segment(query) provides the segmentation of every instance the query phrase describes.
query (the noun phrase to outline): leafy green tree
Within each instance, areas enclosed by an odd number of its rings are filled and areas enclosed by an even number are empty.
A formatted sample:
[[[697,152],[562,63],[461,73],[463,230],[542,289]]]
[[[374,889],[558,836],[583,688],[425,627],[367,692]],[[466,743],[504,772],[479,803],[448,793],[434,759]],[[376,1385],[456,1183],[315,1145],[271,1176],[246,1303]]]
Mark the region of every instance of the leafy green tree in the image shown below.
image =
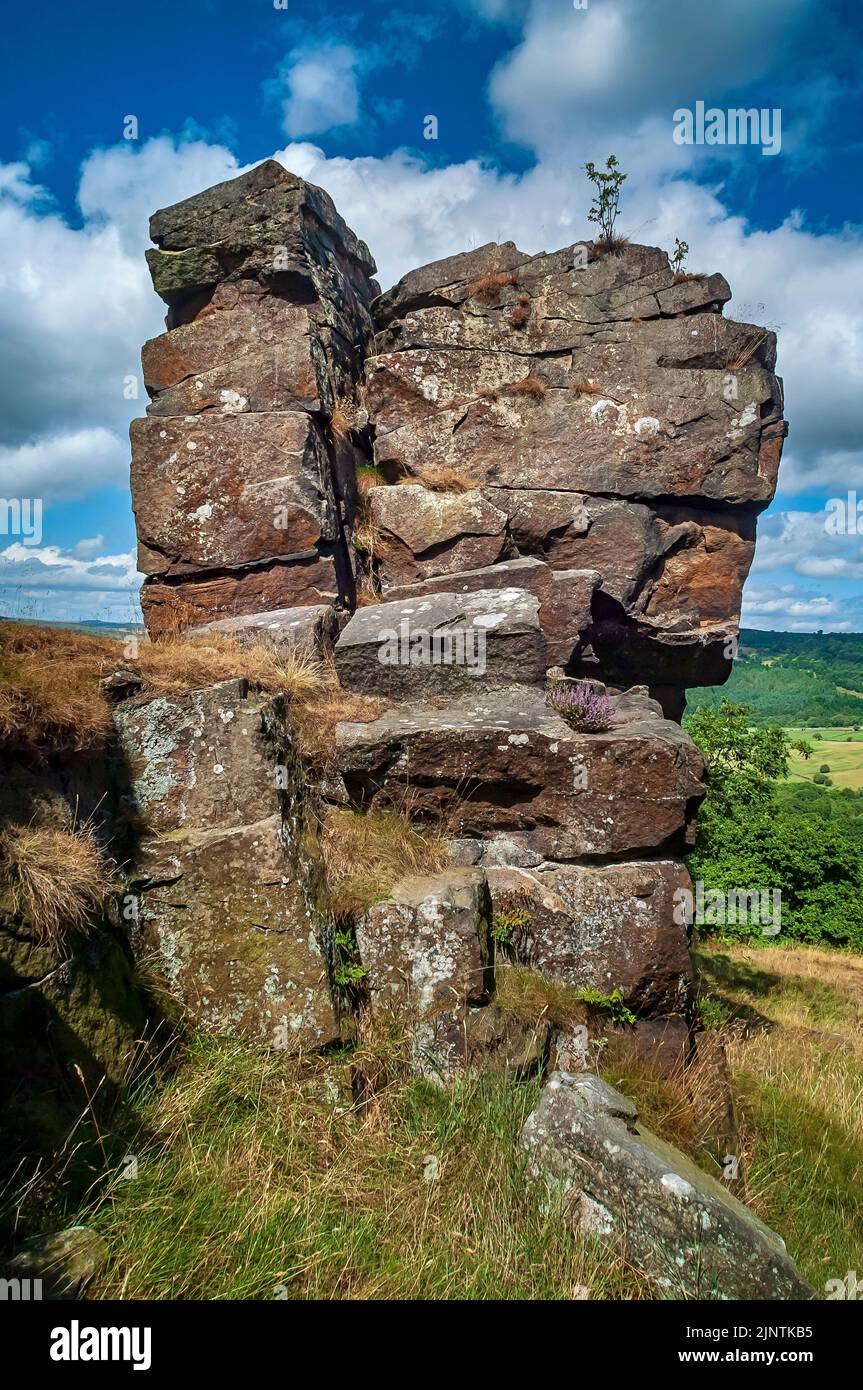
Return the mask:
[[[687,729],[704,754],[707,765],[707,794],[700,813],[696,844],[687,861],[692,876],[710,889],[745,891],[781,890],[782,937],[863,949],[863,916],[861,858],[863,843],[863,802],[849,801],[842,793],[822,791],[810,784],[789,795],[780,786],[792,747],[808,755],[812,750],[803,742],[792,742],[782,728],[751,728],[749,709],[724,699],[717,710],[702,707],[686,719]],[[759,924],[730,925],[723,929],[729,935],[759,936]],[[840,799],[859,813],[859,823],[836,813],[832,803]]]

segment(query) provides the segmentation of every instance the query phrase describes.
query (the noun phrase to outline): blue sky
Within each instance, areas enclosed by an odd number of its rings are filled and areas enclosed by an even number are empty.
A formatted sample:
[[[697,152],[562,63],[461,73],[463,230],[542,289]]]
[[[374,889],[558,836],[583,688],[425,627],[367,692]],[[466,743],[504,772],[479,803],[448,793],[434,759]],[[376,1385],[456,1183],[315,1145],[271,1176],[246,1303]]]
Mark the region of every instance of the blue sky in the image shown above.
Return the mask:
[[[135,610],[134,531],[128,498],[128,420],[145,409],[138,373],[140,344],[161,329],[163,307],[151,290],[143,258],[149,212],[272,155],[331,193],[344,217],[371,246],[385,287],[414,265],[493,239],[513,239],[526,250],[555,249],[589,234],[584,163],[616,152],[628,174],[620,224],[632,239],[671,248],[676,235],[689,241],[691,268],[725,273],[735,294],[727,313],[777,328],[790,431],[777,499],[761,523],[757,556],[745,593],[744,623],[765,628],[863,630],[863,538],[825,533],[825,500],[863,489],[863,199],[859,5],[807,0],[595,0],[455,0],[403,5],[318,0],[189,0],[136,7],[87,0],[34,6],[7,24],[0,101],[0,354],[0,496],[43,498],[40,544],[0,532],[0,601],[3,611],[25,616],[127,620]],[[782,151],[766,157],[757,146],[678,146],[672,139],[674,110],[712,105],[781,109]],[[438,140],[422,138],[427,115],[438,117]],[[137,117],[137,140],[124,140],[124,118]]]

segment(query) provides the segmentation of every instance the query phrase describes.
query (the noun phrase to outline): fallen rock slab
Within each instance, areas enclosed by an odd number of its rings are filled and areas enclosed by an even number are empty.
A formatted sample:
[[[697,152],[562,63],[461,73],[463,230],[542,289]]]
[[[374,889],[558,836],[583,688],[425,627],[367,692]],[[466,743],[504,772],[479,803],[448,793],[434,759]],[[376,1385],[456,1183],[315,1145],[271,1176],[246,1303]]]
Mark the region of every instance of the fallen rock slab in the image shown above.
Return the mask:
[[[815,1296],[813,1288],[800,1276],[780,1237],[692,1160],[641,1125],[633,1103],[595,1075],[556,1072],[550,1078],[520,1137],[532,1177],[544,1181],[555,1198],[561,1199],[569,1225],[585,1235],[615,1243],[626,1258],[649,1274],[665,1298],[768,1300],[809,1299]]]

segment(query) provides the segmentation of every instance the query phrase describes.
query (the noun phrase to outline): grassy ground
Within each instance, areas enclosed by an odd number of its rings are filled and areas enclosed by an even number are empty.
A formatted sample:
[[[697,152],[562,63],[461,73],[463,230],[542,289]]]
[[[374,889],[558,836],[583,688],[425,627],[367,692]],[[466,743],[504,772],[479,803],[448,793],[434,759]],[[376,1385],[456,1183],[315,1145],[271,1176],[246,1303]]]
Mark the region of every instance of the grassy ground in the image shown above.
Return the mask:
[[[467,1079],[445,1092],[391,1070],[389,1084],[369,1106],[353,1106],[348,1055],[294,1062],[274,1054],[266,1059],[237,1044],[196,1039],[169,1083],[135,1101],[137,1133],[106,1142],[106,1153],[116,1154],[117,1179],[64,1217],[94,1225],[108,1240],[112,1259],[93,1295],[127,1299],[545,1299],[653,1297],[644,1280],[603,1248],[577,1244],[526,1180],[516,1138],[538,1095],[538,1080],[517,1084],[504,1078]],[[703,1013],[725,1036],[736,1096],[747,1201],[780,1232],[805,1276],[821,1291],[826,1280],[860,1268],[863,1254],[863,958],[811,949],[707,944],[699,950]],[[699,1119],[683,1087],[616,1060],[605,1063],[605,1074],[635,1097],[648,1124],[690,1151],[700,1143]],[[136,1179],[119,1178],[123,1158],[132,1152],[139,1162]]]
[[[517,1086],[498,1079],[470,1080],[446,1092],[417,1081],[396,1082],[370,1108],[351,1108],[347,1063],[310,1061],[304,1066],[255,1056],[242,1047],[197,1041],[170,1089],[141,1111],[148,1136],[139,1147],[137,1179],[115,1182],[93,1212],[78,1213],[106,1235],[114,1257],[96,1297],[160,1299],[571,1299],[588,1286],[592,1297],[629,1298],[650,1295],[645,1282],[603,1251],[585,1251],[567,1236],[559,1213],[543,1211],[539,1192],[526,1186],[515,1140],[537,1097],[538,1083]]]
[[[744,948],[713,945],[699,951],[708,1015],[723,1026],[736,1097],[749,1202],[761,1217],[781,1233],[804,1275],[821,1291],[826,1280],[860,1268],[863,1249],[863,957],[805,947]]]
[[[829,775],[835,788],[863,789],[863,731],[854,732],[851,727],[843,728],[822,727],[818,729],[806,728],[802,729],[790,728],[786,731],[793,740],[804,739],[813,747],[813,755],[805,760],[801,754],[794,752],[789,760],[789,780],[811,780],[819,771],[822,764],[830,765]],[[817,733],[822,734],[820,740],[813,737]]]

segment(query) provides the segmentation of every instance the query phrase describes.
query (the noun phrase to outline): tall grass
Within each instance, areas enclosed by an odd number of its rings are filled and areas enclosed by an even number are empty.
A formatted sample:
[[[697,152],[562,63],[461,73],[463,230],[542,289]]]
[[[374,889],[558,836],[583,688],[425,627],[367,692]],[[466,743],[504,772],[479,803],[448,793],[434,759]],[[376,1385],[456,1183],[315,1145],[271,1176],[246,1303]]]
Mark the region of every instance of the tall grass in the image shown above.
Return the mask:
[[[493,1078],[466,1080],[448,1092],[415,1080],[391,1085],[370,1113],[350,1107],[350,1063],[336,1059],[291,1063],[274,1056],[262,1059],[238,1044],[197,1040],[176,1082],[141,1112],[142,1131],[150,1136],[137,1147],[138,1176],[133,1182],[116,1181],[94,1210],[78,1214],[108,1238],[112,1260],[91,1296],[129,1299],[573,1299],[586,1287],[591,1298],[651,1296],[645,1283],[606,1251],[579,1244],[566,1234],[560,1212],[544,1210],[541,1192],[526,1183],[516,1138],[537,1097],[537,1085],[514,1086]]]

